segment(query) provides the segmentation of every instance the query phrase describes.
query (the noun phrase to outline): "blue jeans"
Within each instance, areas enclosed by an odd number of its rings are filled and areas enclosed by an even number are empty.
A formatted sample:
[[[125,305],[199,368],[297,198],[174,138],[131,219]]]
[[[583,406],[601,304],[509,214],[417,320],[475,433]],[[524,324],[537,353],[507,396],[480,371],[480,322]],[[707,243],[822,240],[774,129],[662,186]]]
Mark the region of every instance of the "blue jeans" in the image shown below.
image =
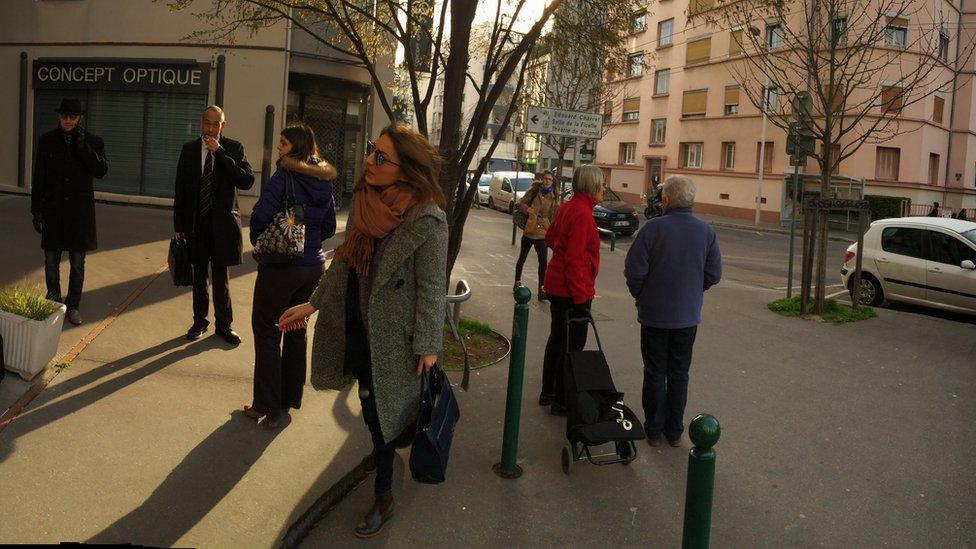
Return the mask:
[[[63,252],[59,251],[45,250],[45,275],[47,291],[47,299],[64,303],[69,310],[79,308],[83,288],[85,268],[86,251],[68,251],[70,269],[67,299],[62,299],[60,279],[60,264]]]
[[[641,326],[641,349],[644,365],[643,406],[645,417],[645,430],[648,436],[653,437],[663,435],[670,440],[678,440],[684,431],[683,416],[687,400],[687,392],[692,352],[698,326],[679,329],[663,329]]]

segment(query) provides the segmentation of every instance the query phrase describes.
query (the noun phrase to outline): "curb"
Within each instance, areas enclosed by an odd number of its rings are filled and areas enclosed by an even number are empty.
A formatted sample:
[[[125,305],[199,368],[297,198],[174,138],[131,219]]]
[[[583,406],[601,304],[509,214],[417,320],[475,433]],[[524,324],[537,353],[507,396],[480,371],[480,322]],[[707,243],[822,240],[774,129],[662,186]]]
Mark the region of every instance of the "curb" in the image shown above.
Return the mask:
[[[716,227],[732,229],[765,233],[774,234],[789,235],[790,231],[783,229],[761,226],[747,225],[743,225],[732,223],[723,222],[707,221],[711,226]],[[848,237],[836,236],[828,236],[828,240],[838,242],[855,243],[856,239]]]

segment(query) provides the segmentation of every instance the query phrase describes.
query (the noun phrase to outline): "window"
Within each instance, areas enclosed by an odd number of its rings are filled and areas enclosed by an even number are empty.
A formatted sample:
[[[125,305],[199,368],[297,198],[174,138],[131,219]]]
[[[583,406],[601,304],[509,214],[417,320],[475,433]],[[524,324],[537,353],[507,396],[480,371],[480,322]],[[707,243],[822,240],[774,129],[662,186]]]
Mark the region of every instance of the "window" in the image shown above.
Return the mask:
[[[779,94],[775,85],[764,89],[764,101],[767,113],[773,113],[777,111],[779,107]]]
[[[686,48],[686,65],[690,65],[708,62],[710,58],[710,47],[711,37],[709,36],[703,38],[688,42]]]
[[[901,47],[906,47],[908,39],[908,19],[900,17],[888,17],[888,21],[885,30],[885,44],[890,46]]]
[[[729,57],[732,57],[741,55],[743,50],[742,44],[743,34],[743,29],[739,28],[731,31],[730,36]]]
[[[830,30],[830,37],[834,45],[846,45],[847,39],[847,26],[848,20],[846,16],[842,17],[834,17]]]
[[[904,103],[904,90],[900,85],[894,84],[882,84],[881,91],[881,108],[883,113],[888,114],[900,114]]]
[[[636,164],[636,143],[620,143],[620,163],[631,165]]]
[[[705,116],[706,112],[707,94],[707,89],[684,92],[682,104],[682,117],[692,117]]]
[[[875,178],[879,180],[897,180],[899,173],[900,149],[887,147],[877,147],[876,158],[876,171]]]
[[[929,185],[936,185],[939,179],[940,163],[940,155],[935,153],[930,153],[929,158]]]
[[[703,143],[682,143],[680,146],[680,153],[679,151],[681,166],[687,168],[700,169],[702,165],[702,155]]]
[[[639,120],[640,98],[635,98],[625,99],[623,102],[623,109],[622,121],[634,121]]]
[[[890,227],[884,229],[882,233],[882,250],[895,254],[919,258],[924,259],[922,251],[922,245],[923,229],[902,227]]]
[[[659,22],[658,27],[658,47],[672,46],[672,42],[674,23],[674,18]]]
[[[968,260],[976,262],[976,252],[970,247],[957,238],[951,235],[934,231],[926,231],[929,237],[930,249],[930,260],[940,263],[957,266],[960,266],[963,261]]]
[[[665,144],[667,120],[665,119],[655,119],[651,121],[651,143],[656,144]]]
[[[739,100],[740,90],[739,86],[727,86],[725,89],[724,115],[730,116],[739,114]]]
[[[722,164],[721,169],[726,170],[730,170],[734,169],[735,159],[735,142],[724,142],[722,145]]]
[[[932,120],[936,122],[941,124],[943,121],[945,98],[937,93],[934,97],[933,102],[933,111]]]
[[[669,93],[669,82],[670,70],[668,69],[657,70],[655,74],[655,86],[654,90],[655,95],[663,95]]]
[[[845,88],[839,84],[831,86],[829,84],[824,87],[824,92],[826,95],[827,102],[830,106],[831,112],[836,113],[842,112],[845,99]]]
[[[943,30],[941,30],[939,36],[938,58],[946,62],[948,58],[949,48],[949,37],[947,33]]]
[[[606,101],[604,105],[603,120],[604,123],[608,123],[612,122],[613,105],[612,101]]]
[[[710,9],[714,7],[715,0],[691,0],[689,7],[689,11],[690,15],[694,15]]]
[[[644,11],[636,13],[633,17],[631,32],[634,33],[642,32],[646,30],[646,23],[647,13]]]
[[[762,170],[764,174],[772,173],[774,152],[774,142],[768,141],[765,144],[765,148],[762,147],[762,142],[757,142],[756,165],[756,170],[758,174],[760,163],[760,157],[763,157]]]
[[[781,24],[777,23],[767,25],[766,30],[766,45],[768,50],[777,50],[782,44],[783,32]]]
[[[644,52],[632,54],[628,57],[629,76],[632,77],[642,76],[644,69]]]

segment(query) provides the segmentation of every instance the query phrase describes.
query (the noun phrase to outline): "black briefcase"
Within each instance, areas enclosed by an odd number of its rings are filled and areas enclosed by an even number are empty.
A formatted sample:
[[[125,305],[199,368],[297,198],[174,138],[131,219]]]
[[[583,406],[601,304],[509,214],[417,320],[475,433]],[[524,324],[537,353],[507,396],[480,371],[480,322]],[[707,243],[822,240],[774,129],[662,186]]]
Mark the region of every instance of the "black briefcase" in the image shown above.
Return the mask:
[[[189,243],[185,239],[173,237],[170,242],[168,260],[168,266],[175,286],[191,286],[193,283],[193,274]]]
[[[455,425],[460,416],[459,409],[448,378],[442,369],[435,365],[423,375],[420,404],[417,422],[417,430],[413,443],[409,462],[411,473],[415,481],[423,483],[436,484],[444,481]]]

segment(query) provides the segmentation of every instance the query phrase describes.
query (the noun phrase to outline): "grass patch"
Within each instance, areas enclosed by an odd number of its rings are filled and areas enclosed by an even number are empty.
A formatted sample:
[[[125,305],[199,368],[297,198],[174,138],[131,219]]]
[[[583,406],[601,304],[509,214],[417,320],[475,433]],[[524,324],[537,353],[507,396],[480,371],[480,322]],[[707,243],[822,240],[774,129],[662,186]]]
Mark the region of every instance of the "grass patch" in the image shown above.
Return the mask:
[[[58,309],[59,305],[47,300],[42,292],[37,287],[21,286],[11,286],[0,289],[0,310],[36,321],[44,320]]]
[[[485,323],[461,316],[459,321],[458,332],[467,347],[469,362],[472,369],[484,367],[494,363],[505,355],[508,351],[508,343],[505,338],[496,333]],[[443,329],[445,370],[454,371],[459,371],[463,369],[464,361],[464,352],[459,342],[454,337],[450,327],[446,322]]]
[[[817,317],[809,313],[806,318],[813,319],[835,324],[855,322],[875,317],[876,313],[872,307],[862,305],[856,310],[845,304],[840,303],[834,299],[825,299],[823,316]],[[793,297],[776,300],[768,304],[768,308],[772,311],[783,316],[800,317],[800,297]],[[808,305],[808,311],[813,309],[813,300],[809,300]]]

